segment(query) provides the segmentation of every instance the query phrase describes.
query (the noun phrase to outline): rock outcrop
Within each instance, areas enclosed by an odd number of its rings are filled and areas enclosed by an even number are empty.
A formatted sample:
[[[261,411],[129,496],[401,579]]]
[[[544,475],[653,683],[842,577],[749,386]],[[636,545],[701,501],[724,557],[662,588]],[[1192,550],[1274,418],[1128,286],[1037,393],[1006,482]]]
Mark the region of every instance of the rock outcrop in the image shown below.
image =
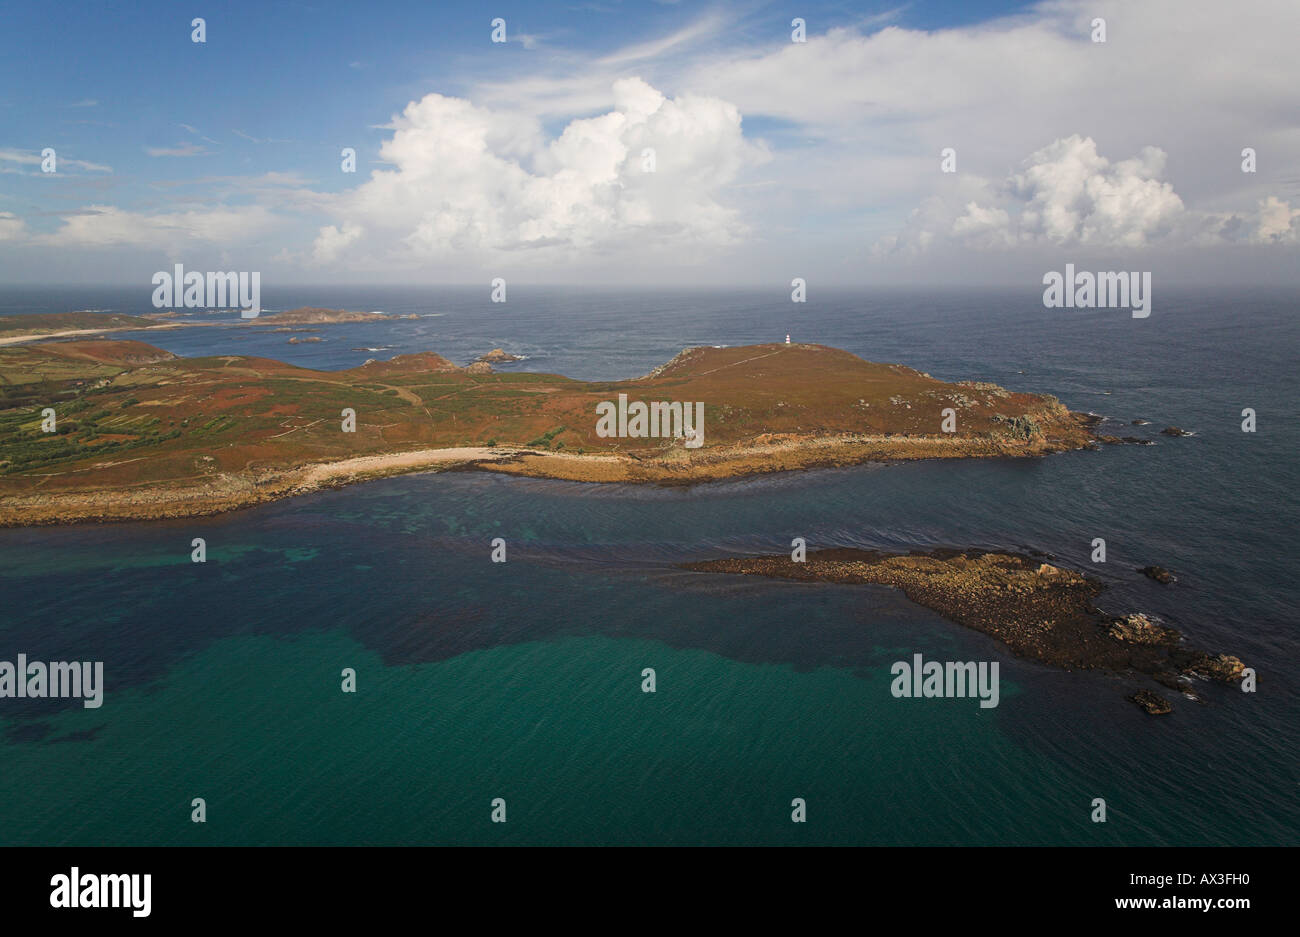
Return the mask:
[[[1133,613],[1121,617],[1105,614],[1092,603],[1105,586],[1081,573],[1020,554],[944,549],[897,554],[851,549],[831,549],[809,552],[803,562],[793,562],[787,555],[734,558],[684,564],[683,568],[702,572],[739,573],[805,581],[888,585],[898,588],[913,601],[958,624],[988,634],[1008,646],[1016,654],[1067,669],[1099,669],[1129,675],[1140,673],[1183,690],[1194,676],[1231,684],[1241,681],[1245,667],[1237,657],[1183,648],[1181,633],[1147,614]],[[1160,707],[1172,705],[1156,695]]]
[[[1180,640],[1180,634],[1174,629],[1163,626],[1144,613],[1132,613],[1112,621],[1108,630],[1113,638],[1131,644],[1176,646]]]

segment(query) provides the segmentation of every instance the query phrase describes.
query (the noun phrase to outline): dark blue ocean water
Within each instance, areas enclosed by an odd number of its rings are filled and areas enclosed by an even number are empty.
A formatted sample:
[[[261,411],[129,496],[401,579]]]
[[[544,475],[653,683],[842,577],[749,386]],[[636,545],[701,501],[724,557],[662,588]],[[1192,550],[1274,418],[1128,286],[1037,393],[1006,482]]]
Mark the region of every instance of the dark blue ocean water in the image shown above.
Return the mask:
[[[99,711],[36,701],[0,700],[0,843],[898,843],[1295,844],[1300,838],[1296,598],[1299,293],[1156,293],[1151,318],[1135,321],[1123,310],[1044,310],[1039,293],[817,293],[795,306],[784,292],[600,292],[511,286],[509,303],[490,304],[487,290],[305,289],[263,294],[265,308],[313,305],[419,314],[422,318],[321,327],[322,343],[297,345],[263,327],[202,328],[136,336],[180,354],[256,354],[325,369],[426,349],[463,363],[494,346],[528,356],[514,367],[598,380],[639,376],[685,347],[793,339],[839,346],[871,360],[906,363],[948,380],[975,379],[1057,395],[1070,407],[1112,417],[1107,430],[1156,442],[1027,460],[927,462],[786,474],[677,489],[568,483],[463,473],[409,475],[197,521],[0,531],[0,658],[103,659],[109,692]],[[948,623],[886,588],[808,585],[685,573],[675,563],[736,553],[786,551],[796,535],[813,548],[840,545],[902,549],[948,545],[1042,550],[1107,582],[1103,608],[1157,612],[1199,647],[1235,653],[1260,672],[1257,694],[1206,685],[1203,704],[1178,698],[1173,716],[1150,718],[1124,699],[1138,683],[1115,675],[1065,672],[1013,658],[992,640]],[[928,659],[999,661],[1001,705],[984,711],[972,700],[904,700],[889,695],[889,664],[918,652]],[[151,312],[147,291],[0,291],[0,314],[88,309]],[[1163,588],[1134,571],[1151,563],[1175,569],[1179,584]],[[191,798],[208,800],[209,823],[189,823]],[[189,541],[204,536],[210,562],[190,564]],[[339,693],[341,668],[357,669],[359,693]],[[491,538],[507,539],[508,563],[489,562]],[[808,801],[808,824],[789,822],[793,797]],[[493,797],[507,799],[508,823],[489,822]],[[656,668],[658,692],[641,693],[642,668]],[[1109,821],[1091,823],[1092,798],[1107,800]],[[1107,540],[1106,564],[1089,562],[1093,538]],[[1241,432],[1242,408],[1257,410],[1258,432]],[[1196,433],[1181,439],[1157,435],[1169,423]]]

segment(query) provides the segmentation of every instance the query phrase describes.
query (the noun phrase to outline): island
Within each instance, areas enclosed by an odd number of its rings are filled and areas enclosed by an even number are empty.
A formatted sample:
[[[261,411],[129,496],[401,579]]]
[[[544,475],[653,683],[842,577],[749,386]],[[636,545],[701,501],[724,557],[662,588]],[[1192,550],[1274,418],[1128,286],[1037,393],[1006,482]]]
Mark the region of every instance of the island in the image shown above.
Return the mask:
[[[20,315],[0,317],[0,345],[18,344],[43,339],[165,327],[175,327],[150,317],[89,311],[77,312]]]
[[[1099,610],[1092,602],[1104,589],[1101,583],[1076,571],[1023,554],[946,548],[897,554],[846,548],[810,551],[800,563],[788,555],[730,558],[682,564],[684,569],[702,572],[754,575],[809,582],[886,585],[899,589],[912,601],[934,611],[950,621],[993,637],[1017,655],[1066,669],[1100,669],[1120,673],[1143,673],[1165,686],[1195,698],[1192,679],[1198,677],[1228,684],[1240,683],[1245,667],[1238,657],[1189,649],[1178,631],[1139,611],[1116,617]],[[1174,708],[1167,700],[1146,688],[1130,698],[1152,714],[1166,714]]]
[[[497,373],[483,360],[463,368],[432,352],[401,355],[340,371],[313,370],[266,358],[226,355],[186,358],[133,339],[105,339],[14,344],[0,348],[0,526],[205,515],[383,475],[456,467],[579,481],[681,484],[767,472],[896,460],[985,457],[1030,457],[1095,446],[1091,416],[1071,412],[1051,395],[1012,392],[989,382],[946,382],[903,365],[871,363],[845,351],[811,343],[689,348],[640,379],[591,382],[532,372]],[[637,409],[663,407],[663,433],[654,435],[614,432],[612,415],[603,425],[598,415]],[[668,412],[703,414],[697,437],[668,426]]]
[[[302,307],[278,313],[264,313],[254,319],[243,319],[236,310],[224,310],[217,316],[210,315],[203,319],[180,318],[173,310],[143,316],[93,311],[17,315],[0,317],[0,346],[27,343],[49,339],[99,335],[108,333],[202,327],[231,327],[309,325],[359,322],[394,318],[380,312],[362,312],[312,307]],[[419,318],[414,315],[396,318]]]
[[[242,320],[254,325],[258,324],[279,326],[288,325],[309,325],[360,322],[393,318],[382,312],[366,312],[315,307],[300,307],[295,309],[274,313],[264,313],[254,320]]]

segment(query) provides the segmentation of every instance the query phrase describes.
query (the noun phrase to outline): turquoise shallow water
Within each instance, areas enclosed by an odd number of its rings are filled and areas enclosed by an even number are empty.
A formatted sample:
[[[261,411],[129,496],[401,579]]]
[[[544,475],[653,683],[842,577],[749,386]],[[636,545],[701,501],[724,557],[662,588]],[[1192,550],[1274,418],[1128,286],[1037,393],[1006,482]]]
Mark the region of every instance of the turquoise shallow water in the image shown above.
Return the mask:
[[[585,485],[452,472],[390,479],[219,517],[185,522],[0,531],[0,658],[103,659],[109,691],[99,711],[41,701],[0,700],[0,843],[788,843],[1296,844],[1300,830],[1293,576],[1296,542],[1295,297],[1264,296],[1232,307],[1210,296],[1170,300],[1146,332],[1108,312],[1049,319],[1020,297],[850,297],[800,313],[817,340],[936,373],[1058,393],[1070,407],[1155,421],[1135,429],[1160,443],[1034,460],[866,466],[671,489]],[[1181,700],[1170,718],[1153,720],[1124,699],[1132,684],[1112,675],[1062,672],[1012,658],[991,640],[952,625],[887,589],[814,586],[680,572],[681,560],[787,549],[794,535],[810,543],[899,549],[944,544],[1046,550],[1108,582],[1104,608],[1162,613],[1199,645],[1234,652],[1261,671],[1258,695],[1208,686],[1205,706]],[[714,297],[613,300],[555,295],[522,306],[511,330],[533,342],[538,368],[595,377],[644,373],[681,334],[718,345],[751,341],[789,315],[787,305]],[[982,711],[974,700],[895,700],[889,693],[889,664],[918,652],[928,659],[999,661],[1001,705]],[[447,303],[443,341],[485,344],[481,314]],[[400,351],[447,346],[397,324],[380,325]],[[1181,583],[1164,589],[1133,571],[1151,562],[1175,568]],[[1236,414],[1246,404],[1260,409],[1261,433],[1241,434]],[[1110,562],[1093,567],[1087,557],[1093,536],[1107,537]],[[1198,432],[1175,441],[1153,433],[1170,421]],[[208,824],[189,823],[191,798],[207,798]],[[209,563],[189,563],[189,541],[207,539]],[[359,693],[339,692],[341,668],[357,669]],[[492,537],[509,541],[507,564],[489,562]],[[808,824],[789,822],[793,797],[808,801]],[[1089,822],[1092,797],[1109,803],[1107,824]],[[492,798],[506,798],[508,823],[490,823]],[[201,329],[216,351],[240,333]],[[657,693],[641,693],[642,668],[656,668]],[[360,306],[404,311],[400,295]],[[302,346],[276,346],[259,352],[288,357]]]

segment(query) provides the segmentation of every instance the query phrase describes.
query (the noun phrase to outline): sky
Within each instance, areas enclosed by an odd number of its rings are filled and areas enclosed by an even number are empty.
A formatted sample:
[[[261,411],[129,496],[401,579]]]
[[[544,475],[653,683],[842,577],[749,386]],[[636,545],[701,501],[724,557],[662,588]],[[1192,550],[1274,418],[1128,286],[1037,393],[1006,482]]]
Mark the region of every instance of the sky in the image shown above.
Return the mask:
[[[1295,285],[1300,279],[1300,4],[1292,0],[1052,0],[1048,2],[587,2],[145,3],[6,4],[0,12],[0,284],[146,284],[161,269],[260,271],[263,283],[474,284],[500,277],[522,283],[787,286],[794,276],[822,286],[1036,284],[1049,269],[1154,270],[1163,282]]]

